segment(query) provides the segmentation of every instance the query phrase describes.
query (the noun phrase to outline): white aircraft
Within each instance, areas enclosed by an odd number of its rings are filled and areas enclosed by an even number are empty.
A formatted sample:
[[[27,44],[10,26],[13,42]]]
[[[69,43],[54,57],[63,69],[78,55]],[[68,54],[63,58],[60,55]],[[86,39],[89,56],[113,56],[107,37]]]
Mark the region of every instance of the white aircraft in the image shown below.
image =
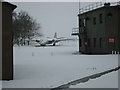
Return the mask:
[[[38,39],[34,40],[38,43],[39,43],[40,46],[44,46],[49,45],[55,46],[56,44],[57,43],[61,41],[73,40],[74,39],[69,39],[62,37],[57,38],[57,33],[55,33],[54,36],[54,38],[47,37],[47,38],[42,39]]]

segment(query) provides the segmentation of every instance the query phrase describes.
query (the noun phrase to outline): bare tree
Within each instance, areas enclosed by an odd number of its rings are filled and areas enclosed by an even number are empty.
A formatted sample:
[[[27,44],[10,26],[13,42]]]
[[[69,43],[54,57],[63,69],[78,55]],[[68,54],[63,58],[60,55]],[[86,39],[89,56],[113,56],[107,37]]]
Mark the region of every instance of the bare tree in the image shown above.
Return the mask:
[[[28,13],[24,11],[21,11],[17,13],[15,11],[13,14],[13,35],[14,43],[16,43],[20,41],[21,39],[22,41],[25,40],[27,38],[28,39],[32,39],[32,37],[36,36],[40,36],[38,37],[42,36],[42,35],[39,30],[40,30],[40,24],[36,22],[37,21],[33,19]]]

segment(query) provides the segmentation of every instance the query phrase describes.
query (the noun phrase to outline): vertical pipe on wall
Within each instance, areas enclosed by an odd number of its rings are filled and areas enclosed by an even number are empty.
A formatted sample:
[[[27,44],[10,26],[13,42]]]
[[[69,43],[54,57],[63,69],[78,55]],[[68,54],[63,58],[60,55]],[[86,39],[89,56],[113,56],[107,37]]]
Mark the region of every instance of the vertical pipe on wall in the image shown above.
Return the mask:
[[[0,0],[0,90],[2,89],[2,2]]]

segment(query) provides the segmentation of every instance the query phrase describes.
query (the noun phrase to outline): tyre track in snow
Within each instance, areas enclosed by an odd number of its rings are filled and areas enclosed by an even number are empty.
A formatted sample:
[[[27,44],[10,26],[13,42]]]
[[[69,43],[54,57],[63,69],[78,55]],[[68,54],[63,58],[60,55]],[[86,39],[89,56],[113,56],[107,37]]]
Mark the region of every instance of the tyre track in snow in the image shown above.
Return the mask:
[[[72,81],[66,84],[64,84],[55,88],[49,89],[52,90],[58,90],[67,89],[72,85],[76,85],[80,83],[84,83],[90,80],[91,79],[95,79],[107,74],[113,72],[114,71],[118,71],[120,68],[120,66],[117,67],[113,69],[108,70],[103,72],[91,75],[77,80]]]

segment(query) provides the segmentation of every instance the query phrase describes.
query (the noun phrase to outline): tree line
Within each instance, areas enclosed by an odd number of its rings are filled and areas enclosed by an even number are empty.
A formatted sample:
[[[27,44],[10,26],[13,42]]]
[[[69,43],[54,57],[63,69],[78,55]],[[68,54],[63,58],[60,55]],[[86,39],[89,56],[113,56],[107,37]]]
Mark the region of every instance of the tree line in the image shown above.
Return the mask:
[[[43,35],[42,34],[40,31],[40,27],[41,28],[39,23],[37,23],[37,21],[31,17],[28,13],[24,11],[19,11],[21,12],[13,12],[12,18],[13,20],[13,44],[25,44],[25,40],[28,39],[26,40],[30,40],[35,37],[39,37]]]

